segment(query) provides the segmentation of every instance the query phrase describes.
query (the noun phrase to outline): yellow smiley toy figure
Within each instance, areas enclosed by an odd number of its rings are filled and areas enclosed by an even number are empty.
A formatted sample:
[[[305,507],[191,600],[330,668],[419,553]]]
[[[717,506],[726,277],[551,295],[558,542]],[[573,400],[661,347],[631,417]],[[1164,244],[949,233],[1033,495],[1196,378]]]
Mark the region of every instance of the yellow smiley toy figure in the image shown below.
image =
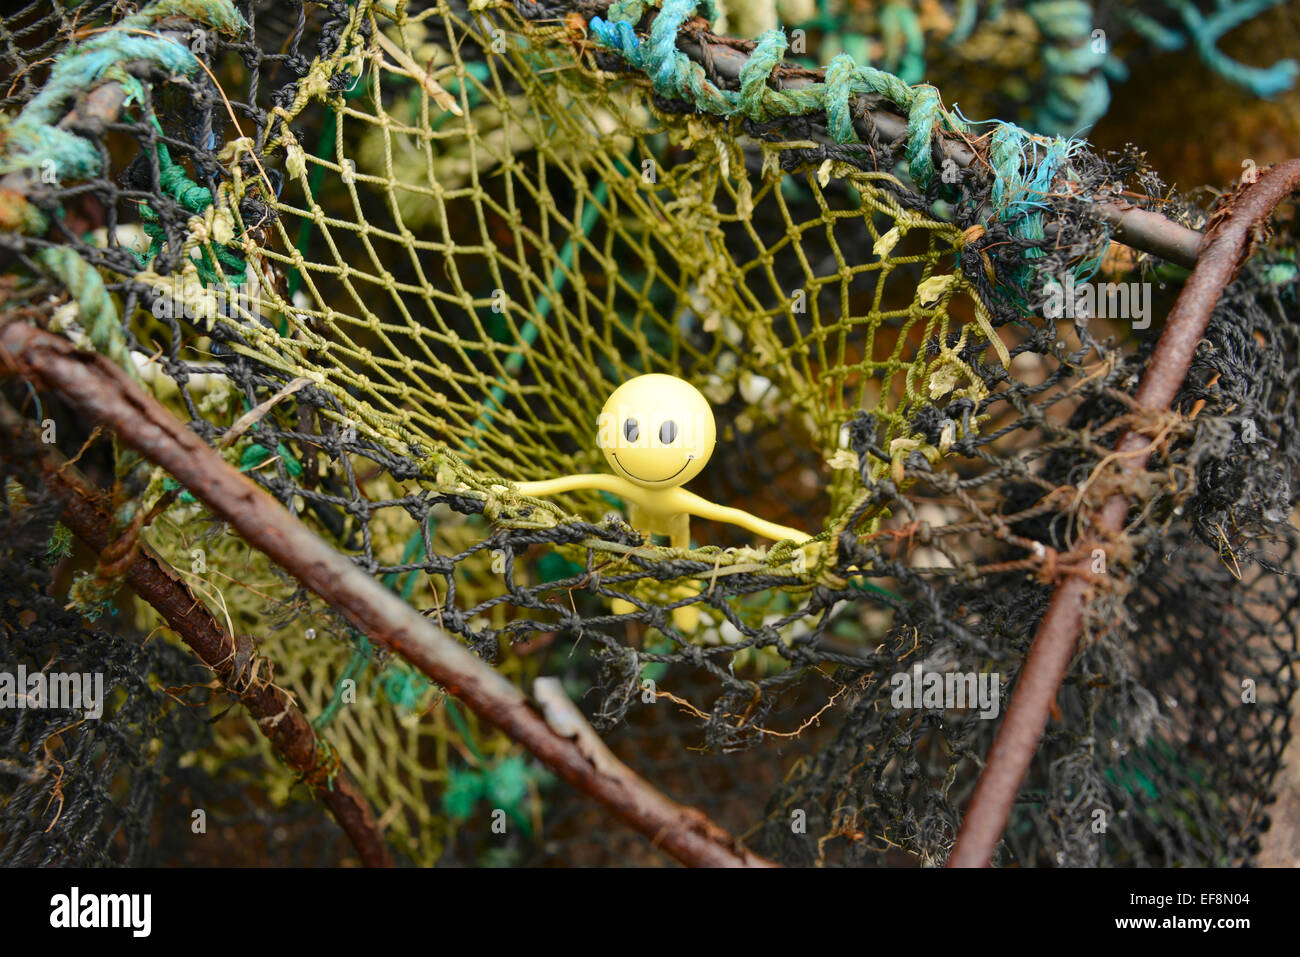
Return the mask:
[[[525,495],[545,496],[588,488],[613,493],[629,504],[628,522],[638,530],[668,536],[673,548],[690,548],[690,516],[729,523],[776,541],[792,540],[802,543],[811,539],[806,533],[760,519],[743,510],[717,505],[681,487],[701,472],[713,453],[717,429],[712,411],[705,397],[689,383],[667,374],[646,374],[625,382],[611,394],[597,420],[597,442],[614,474],[577,474],[549,480],[519,483],[516,488]],[[698,610],[690,606],[674,609],[674,623],[684,631],[693,631],[698,623]],[[614,612],[622,615],[634,609],[628,602],[616,600]]]

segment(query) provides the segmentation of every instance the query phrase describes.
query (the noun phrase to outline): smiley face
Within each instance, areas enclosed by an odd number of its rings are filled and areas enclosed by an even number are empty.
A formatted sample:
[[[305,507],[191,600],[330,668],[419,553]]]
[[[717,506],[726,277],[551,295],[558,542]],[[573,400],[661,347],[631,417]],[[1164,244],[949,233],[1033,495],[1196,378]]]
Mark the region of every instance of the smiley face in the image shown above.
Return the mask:
[[[598,418],[598,444],[613,472],[637,485],[649,489],[678,487],[698,475],[710,458],[716,441],[716,425],[709,403],[698,390],[685,381],[669,375],[656,373],[639,376],[624,383],[611,394]]]

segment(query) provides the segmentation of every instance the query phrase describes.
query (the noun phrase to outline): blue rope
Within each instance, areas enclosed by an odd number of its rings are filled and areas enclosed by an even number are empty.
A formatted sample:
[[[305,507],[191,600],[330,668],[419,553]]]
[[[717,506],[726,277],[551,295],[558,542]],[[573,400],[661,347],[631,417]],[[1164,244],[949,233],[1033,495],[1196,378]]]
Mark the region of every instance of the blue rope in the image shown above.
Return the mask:
[[[1203,62],[1220,75],[1262,98],[1270,98],[1293,87],[1300,72],[1300,66],[1295,59],[1282,59],[1267,67],[1253,67],[1242,64],[1222,53],[1217,47],[1218,41],[1230,30],[1279,4],[1285,0],[1221,0],[1216,11],[1209,15],[1202,14],[1192,0],[1165,0],[1166,5],[1177,13],[1182,23],[1182,30],[1167,27],[1146,14],[1121,8],[1116,12],[1140,35],[1158,49],[1167,52],[1183,49],[1190,40]]]
[[[1173,5],[1177,8],[1194,45],[1203,61],[1222,76],[1263,98],[1269,98],[1292,88],[1300,71],[1300,66],[1295,59],[1282,59],[1267,68],[1250,67],[1232,59],[1217,49],[1217,42],[1229,30],[1278,4],[1282,0],[1245,0],[1236,4],[1228,3],[1208,17],[1204,16],[1190,0],[1174,0]]]

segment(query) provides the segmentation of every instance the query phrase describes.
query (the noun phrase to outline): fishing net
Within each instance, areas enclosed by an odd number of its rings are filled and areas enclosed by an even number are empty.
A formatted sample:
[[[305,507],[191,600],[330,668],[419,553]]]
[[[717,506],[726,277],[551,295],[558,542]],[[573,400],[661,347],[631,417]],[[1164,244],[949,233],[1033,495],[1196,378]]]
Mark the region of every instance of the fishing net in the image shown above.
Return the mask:
[[[788,44],[780,30],[743,42],[714,35],[709,5],[678,2],[280,3],[166,0],[145,6],[37,4],[2,20],[5,312],[103,352],[304,523],[520,686],[556,674],[618,754],[660,786],[784,863],[943,863],[998,723],[975,710],[893,700],[900,674],[995,675],[999,713],[1066,560],[1090,561],[1092,590],[1079,651],[1005,835],[999,862],[1026,865],[1242,864],[1256,851],[1287,731],[1296,646],[1290,515],[1295,468],[1296,234],[1287,214],[1223,296],[1174,411],[1154,416],[1131,399],[1185,269],[1114,241],[1102,208],[1126,197],[1196,229],[1211,213],[1166,187],[1135,150],[1100,157],[1084,143],[967,119],[925,87],[838,55],[823,75],[781,64]],[[57,422],[60,449],[153,518],[142,536],[261,655],[371,801],[397,859],[414,863],[655,863],[649,844],[608,836],[611,823],[502,735],[335,614],[160,471],[142,473],[52,400],[9,383],[5,398],[33,420]],[[183,820],[158,821],[158,789],[182,788],[186,807],[225,807],[230,827],[264,832],[266,855],[305,862],[342,844],[305,838],[304,789],[236,706],[127,693],[134,706],[98,725],[168,742],[121,800],[123,854],[103,851],[101,816],[65,816],[35,839],[25,816],[51,784],[24,771],[53,732],[0,711],[0,739],[33,743],[1,768],[0,852],[23,861],[56,839],[95,847],[92,860],[208,860]],[[812,544],[762,542],[721,522],[696,522],[689,550],[658,544],[626,523],[625,503],[605,492],[528,498],[515,483],[602,469],[594,428],[603,400],[623,380],[654,371],[687,378],[714,404],[719,444],[695,491],[813,535]],[[143,681],[184,662],[158,618],[91,559],[42,584],[45,551],[7,540],[18,608],[71,602],[65,640],[117,682]],[[1122,315],[1096,306],[1052,317],[1047,290],[1075,284],[1147,296]],[[1118,491],[1133,502],[1123,534],[1080,556],[1092,513]],[[1129,478],[1112,453],[1126,427],[1150,436],[1153,471]],[[59,732],[63,764],[89,774],[85,725]],[[45,629],[9,630],[5,659],[38,658]],[[698,608],[699,627],[683,631],[672,611]],[[14,487],[15,522],[38,506]],[[185,730],[211,707],[210,739]]]

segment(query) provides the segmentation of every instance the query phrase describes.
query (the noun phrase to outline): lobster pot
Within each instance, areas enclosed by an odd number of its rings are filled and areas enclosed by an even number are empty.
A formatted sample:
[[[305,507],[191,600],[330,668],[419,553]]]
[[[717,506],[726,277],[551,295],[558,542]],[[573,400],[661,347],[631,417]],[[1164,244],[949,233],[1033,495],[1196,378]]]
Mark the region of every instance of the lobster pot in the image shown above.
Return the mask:
[[[1080,640],[995,858],[1005,865],[1239,865],[1255,859],[1287,736],[1296,646],[1292,566],[1297,267],[1287,227],[1256,245],[1219,301],[1173,406],[1156,412],[1134,400],[1187,271],[1167,249],[1115,224],[1116,205],[1138,197],[1178,235],[1205,228],[1212,211],[1168,189],[1136,150],[1101,157],[1085,141],[964,116],[919,79],[871,67],[847,47],[820,71],[793,66],[785,32],[725,43],[699,25],[711,3],[161,0],[142,6],[88,0],[75,7],[38,3],[1,21],[0,215],[6,227],[0,322],[33,325],[102,355],[312,532],[522,689],[555,676],[618,755],[670,796],[701,808],[759,852],[785,864],[943,864],[1050,599],[1067,579],[1083,578]],[[105,674],[104,717],[68,730],[67,713],[0,710],[0,863],[341,863],[357,855],[311,797],[323,780],[287,768],[251,714],[219,687],[103,548],[74,544],[51,480],[6,454],[0,660],[39,670]],[[148,547],[242,643],[241,676],[290,695],[313,730],[326,774],[350,773],[401,864],[663,863],[666,859],[561,781],[518,744],[335,611],[172,477],[50,393],[8,376],[2,394],[13,417],[56,430],[56,448],[102,491],[110,542]],[[738,527],[696,519],[690,549],[671,548],[628,524],[627,502],[594,490],[536,499],[517,483],[607,469],[595,439],[598,412],[617,385],[646,372],[685,378],[713,405],[719,442],[692,491],[810,534],[813,544],[759,541]],[[226,841],[196,841],[184,816],[198,805]],[[1099,516],[1115,495],[1129,502],[1122,529],[1106,532]],[[1144,471],[1116,446],[1128,430],[1146,437]]]

